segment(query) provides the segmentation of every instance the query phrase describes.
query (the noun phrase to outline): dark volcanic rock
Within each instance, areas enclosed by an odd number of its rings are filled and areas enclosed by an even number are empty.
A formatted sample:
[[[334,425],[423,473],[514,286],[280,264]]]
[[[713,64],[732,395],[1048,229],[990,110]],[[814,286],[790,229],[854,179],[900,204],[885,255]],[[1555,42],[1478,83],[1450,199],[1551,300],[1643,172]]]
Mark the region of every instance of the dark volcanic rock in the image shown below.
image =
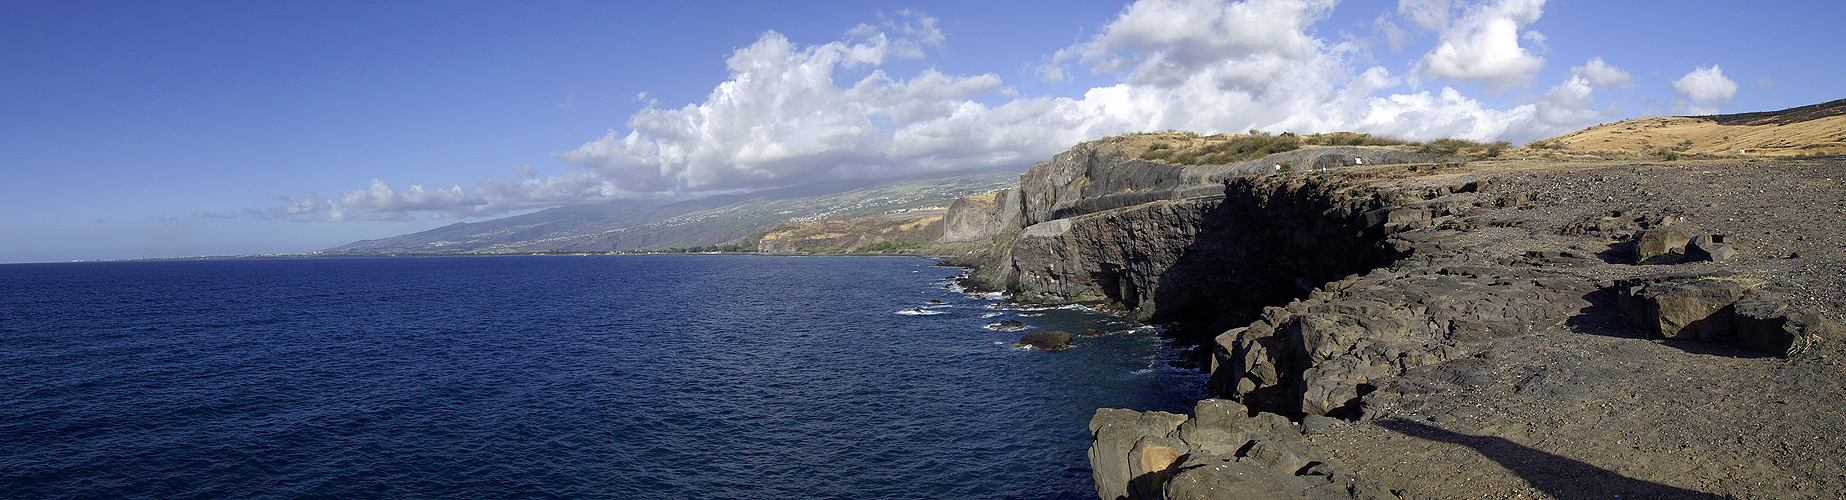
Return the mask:
[[[1745,283],[1739,280],[1715,277],[1684,277],[1642,278],[1618,281],[1616,285],[1621,310],[1633,325],[1663,338],[1673,340],[1730,341],[1735,339],[1733,304],[1745,294]]]
[[[1614,286],[1621,312],[1635,326],[1666,339],[1714,342],[1737,342],[1752,350],[1782,356],[1799,353],[1815,342],[1832,334],[1836,327],[1820,315],[1790,309],[1785,297],[1754,280],[1732,276],[1671,275],[1620,280]]]
[[[1688,260],[1695,261],[1708,261],[1722,262],[1736,257],[1739,253],[1733,245],[1726,243],[1726,235],[1703,235],[1692,238],[1686,245],[1685,252]]]
[[[1019,341],[1019,345],[1044,350],[1058,350],[1070,347],[1073,342],[1073,336],[1069,332],[1058,330],[1053,331],[1035,332],[1024,335]]]
[[[1707,491],[1742,498],[1837,497],[1846,466],[1805,459],[1844,450],[1837,395],[1846,392],[1835,319],[1846,306],[1846,240],[1837,229],[1842,199],[1838,159],[1764,163],[1704,159],[1682,164],[1595,162],[1559,167],[1547,159],[1373,168],[1253,175],[1086,155],[1075,149],[1023,175],[1018,229],[994,231],[993,243],[956,262],[977,268],[963,285],[1004,287],[1021,303],[1101,303],[1136,320],[1178,323],[1166,331],[1182,344],[1210,338],[1211,392],[1237,401],[1195,409],[1199,416],[1150,429],[1097,432],[1091,456],[1101,497],[1394,498],[1340,462],[1364,466],[1368,478],[1465,496],[1584,497],[1582,493],[1651,492],[1664,499]],[[1791,358],[1740,355],[1731,348],[1656,341],[1662,337],[1722,341]],[[1582,489],[1587,477],[1619,479],[1624,475],[1646,479],[1607,491]],[[1667,264],[1697,274],[1668,279],[1646,276],[1668,268],[1635,264]],[[1457,461],[1456,446],[1473,447],[1491,460]],[[1713,203],[1675,202],[1695,193],[1713,194]],[[1208,178],[1222,189],[1194,189]],[[1771,471],[1790,480],[1761,481]]]
[[[1634,251],[1637,261],[1643,263],[1652,263],[1670,260],[1684,253],[1685,246],[1692,238],[1676,227],[1665,227],[1644,232],[1636,242]]]
[[[1218,389],[1264,407],[1298,414],[1357,415],[1359,398],[1379,382],[1416,367],[1438,363],[1459,356],[1459,343],[1528,334],[1556,325],[1588,304],[1579,297],[1589,291],[1572,283],[1522,271],[1458,266],[1434,270],[1378,271],[1332,284],[1304,301],[1266,309],[1260,320],[1218,336],[1214,353],[1213,385]]]
[[[1129,482],[1137,476],[1131,474],[1131,463],[1141,461],[1132,454],[1141,440],[1150,437],[1165,437],[1187,420],[1186,416],[1160,412],[1139,412],[1130,410],[1105,408],[1097,410],[1089,425],[1094,440],[1088,452],[1094,481],[1100,498],[1112,500],[1129,496]]]
[[[1243,405],[1228,400],[1209,399],[1198,402],[1192,418],[1161,412],[1140,412],[1118,409],[1099,409],[1089,425],[1095,440],[1089,452],[1096,489],[1101,499],[1200,499],[1241,498],[1264,499],[1338,498],[1396,499],[1400,497],[1326,455],[1305,441],[1298,427],[1278,415],[1262,412],[1251,418]]]
[[[1821,315],[1810,312],[1793,310],[1782,296],[1767,292],[1748,293],[1734,305],[1734,320],[1737,340],[1748,349],[1781,356],[1790,356],[1803,352],[1821,339],[1834,338],[1840,333],[1838,327]]]

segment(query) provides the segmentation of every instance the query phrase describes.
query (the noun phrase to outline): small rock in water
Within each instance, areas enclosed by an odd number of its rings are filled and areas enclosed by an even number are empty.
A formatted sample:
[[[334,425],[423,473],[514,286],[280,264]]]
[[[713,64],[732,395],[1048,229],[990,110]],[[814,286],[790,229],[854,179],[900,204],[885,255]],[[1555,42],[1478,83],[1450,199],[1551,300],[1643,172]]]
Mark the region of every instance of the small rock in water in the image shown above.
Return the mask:
[[[1079,335],[1084,338],[1095,337],[1105,335],[1106,332],[1096,329],[1084,329]]]
[[[1045,350],[1060,350],[1071,346],[1073,337],[1069,332],[1058,330],[1042,332],[1035,332],[1027,334],[1020,339],[1019,346]]]

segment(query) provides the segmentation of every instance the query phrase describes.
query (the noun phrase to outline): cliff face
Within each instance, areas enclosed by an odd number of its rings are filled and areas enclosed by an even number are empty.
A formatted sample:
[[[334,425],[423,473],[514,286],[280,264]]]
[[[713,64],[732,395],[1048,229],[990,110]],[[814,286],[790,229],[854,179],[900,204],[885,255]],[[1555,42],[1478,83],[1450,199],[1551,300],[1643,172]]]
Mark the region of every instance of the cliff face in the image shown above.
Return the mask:
[[[1015,188],[961,198],[954,201],[944,215],[943,224],[943,233],[939,241],[948,244],[976,243],[991,244],[1003,236],[1009,236],[1020,227],[1019,219],[1022,214],[1022,202],[1019,189]]]
[[[947,224],[956,242],[990,241],[994,244],[950,263],[976,268],[969,281],[973,287],[1010,290],[1020,302],[1109,304],[1143,321],[1185,323],[1204,332],[1248,322],[1260,306],[1305,296],[1316,284],[1381,265],[1391,253],[1376,242],[1381,234],[1363,232],[1358,214],[1381,204],[1372,191],[1356,187],[1341,171],[1360,162],[1373,165],[1428,160],[1423,156],[1390,149],[1341,147],[1300,150],[1236,164],[1183,166],[1134,159],[1124,137],[1083,143],[1027,170],[1019,188],[998,194],[960,199],[945,217],[951,221],[981,221],[991,224],[984,230],[960,222]],[[1288,176],[1273,175],[1284,162],[1305,172]],[[1337,205],[1337,217],[1320,216]]]

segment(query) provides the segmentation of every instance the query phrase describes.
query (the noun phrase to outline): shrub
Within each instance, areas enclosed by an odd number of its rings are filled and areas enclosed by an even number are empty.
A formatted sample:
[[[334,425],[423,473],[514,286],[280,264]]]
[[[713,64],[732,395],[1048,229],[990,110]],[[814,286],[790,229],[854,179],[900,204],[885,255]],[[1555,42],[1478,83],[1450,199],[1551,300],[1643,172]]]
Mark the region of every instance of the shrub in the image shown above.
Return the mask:
[[[1139,156],[1144,160],[1155,160],[1164,159],[1172,154],[1171,145],[1163,142],[1158,142],[1150,145],[1146,151]]]
[[[1511,145],[1506,141],[1499,141],[1491,143],[1483,143],[1464,139],[1444,138],[1430,141],[1419,145],[1418,153],[1442,156],[1452,156],[1465,153],[1469,157],[1473,159],[1480,159],[1497,157]]]
[[[1375,137],[1369,134],[1360,134],[1349,132],[1332,132],[1309,135],[1302,138],[1303,144],[1314,145],[1341,146],[1380,146],[1401,145],[1406,141],[1385,137]]]
[[[899,251],[918,248],[922,245],[917,243],[907,242],[881,241],[860,249],[864,252],[878,252]]]

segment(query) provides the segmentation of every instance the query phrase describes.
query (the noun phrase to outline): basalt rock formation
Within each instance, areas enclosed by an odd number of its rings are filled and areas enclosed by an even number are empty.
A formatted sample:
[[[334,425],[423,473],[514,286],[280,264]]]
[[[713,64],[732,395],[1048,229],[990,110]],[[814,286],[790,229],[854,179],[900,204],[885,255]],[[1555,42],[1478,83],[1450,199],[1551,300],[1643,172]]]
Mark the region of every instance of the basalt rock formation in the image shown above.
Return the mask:
[[[1302,150],[1231,165],[1182,166],[1137,160],[1116,145],[1117,137],[1081,144],[1029,169],[1021,178],[1021,186],[983,199],[962,199],[949,209],[946,220],[992,222],[984,230],[948,223],[956,243],[985,241],[992,244],[949,263],[975,268],[967,283],[977,288],[1008,290],[1016,301],[1031,303],[1103,303],[1129,311],[1132,318],[1155,322],[1179,322],[1217,330],[1248,319],[1259,307],[1305,295],[1317,283],[1387,263],[1390,251],[1372,243],[1384,224],[1366,227],[1362,212],[1377,205],[1371,194],[1336,181],[1319,168],[1427,161],[1430,157],[1392,149],[1343,147]],[[1273,176],[1280,162],[1316,172],[1301,176]],[[1338,204],[1347,218],[1323,219],[1319,215]]]
[[[1846,442],[1821,437],[1845,432],[1846,412],[1831,404],[1846,371],[1826,358],[1846,354],[1836,338],[1846,288],[1846,163],[1836,159],[1716,160],[1676,163],[1567,161],[1536,156],[1469,163],[1416,155],[1406,148],[1314,148],[1227,166],[1178,166],[1138,159],[1111,139],[1084,143],[1021,175],[1021,187],[964,201],[949,208],[944,240],[953,239],[963,253],[947,263],[970,267],[969,287],[1002,290],[1027,303],[1093,303],[1151,322],[1176,323],[1179,340],[1203,346],[1214,394],[1250,412],[1237,417],[1351,423],[1299,443],[1237,426],[1196,424],[1185,433],[1185,417],[1100,411],[1091,429],[1098,441],[1090,453],[1101,498],[1191,497],[1197,490],[1234,483],[1257,486],[1277,498],[1394,498],[1405,490],[1465,494],[1448,482],[1454,473],[1478,477],[1483,488],[1528,491],[1538,497],[1575,497],[1573,478],[1585,474],[1620,476],[1619,490],[1641,495],[1696,495],[1706,491],[1741,497],[1832,496],[1846,491],[1839,479],[1763,485],[1736,474],[1695,481],[1684,474],[1686,458],[1636,444],[1628,451],[1558,447],[1559,442],[1654,442],[1666,428],[1744,436],[1768,432],[1783,445],[1760,445],[1747,437],[1710,445],[1719,465],[1774,463],[1775,473],[1834,478],[1846,468],[1798,458],[1846,451]],[[1405,470],[1382,452],[1409,446],[1387,437],[1416,436],[1422,451],[1500,441],[1490,453],[1499,465],[1456,471],[1436,451],[1421,472]],[[1649,411],[1666,401],[1683,401],[1688,384],[1722,384],[1736,390],[1713,411]],[[1678,379],[1638,376],[1599,384],[1555,386],[1575,374],[1670,369]],[[1776,404],[1798,404],[1800,423],[1777,421],[1768,431],[1759,416]],[[1398,470],[1396,477],[1363,485],[1341,471]],[[1225,442],[1199,440],[1196,428],[1222,426]],[[1738,364],[1797,378],[1767,379],[1738,371]],[[1623,408],[1591,407],[1627,397],[1648,401]],[[1625,354],[1609,358],[1581,354],[1611,349]]]
[[[1387,500],[1429,498],[1409,491],[1391,491],[1307,443],[1302,434],[1318,431],[1272,413],[1251,414],[1248,408],[1234,401],[1211,399],[1199,401],[1192,416],[1118,409],[1100,409],[1088,425],[1095,440],[1088,452],[1100,498],[1164,498],[1170,500],[1249,499],[1344,499]]]

